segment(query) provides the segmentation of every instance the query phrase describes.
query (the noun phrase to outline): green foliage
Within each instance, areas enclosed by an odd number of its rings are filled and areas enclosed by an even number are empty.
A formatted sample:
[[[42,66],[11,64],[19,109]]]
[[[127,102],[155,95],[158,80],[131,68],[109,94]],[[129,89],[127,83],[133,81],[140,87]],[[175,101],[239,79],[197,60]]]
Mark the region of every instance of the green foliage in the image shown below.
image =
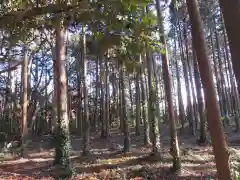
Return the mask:
[[[54,164],[59,166],[65,170],[64,176],[70,176],[72,175],[74,171],[71,166],[70,157],[70,153],[71,149],[69,132],[67,128],[68,127],[66,127],[59,125],[58,126],[56,129],[56,131],[54,134],[54,139],[56,144],[55,155],[55,160]]]
[[[232,161],[231,165],[232,179],[235,180],[240,180],[240,161],[233,163]]]

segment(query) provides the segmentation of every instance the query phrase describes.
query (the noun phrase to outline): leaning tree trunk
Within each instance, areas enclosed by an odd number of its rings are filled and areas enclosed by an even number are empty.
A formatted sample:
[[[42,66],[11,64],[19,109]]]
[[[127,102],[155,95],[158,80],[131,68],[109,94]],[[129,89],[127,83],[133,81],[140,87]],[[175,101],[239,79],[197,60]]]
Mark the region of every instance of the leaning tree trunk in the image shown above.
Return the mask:
[[[212,30],[210,30],[210,34],[211,38],[210,37],[212,48],[213,60],[214,68],[214,72],[216,80],[217,89],[217,93],[219,96],[219,104],[221,116],[223,116],[224,111],[222,94],[222,90],[220,84],[220,79],[219,72],[216,59],[215,50],[215,46],[213,41],[213,37]]]
[[[187,95],[187,118],[189,123],[189,127],[191,131],[192,134],[195,135],[195,125],[194,121],[193,106],[191,102],[191,98],[189,78],[188,73],[189,71],[187,63],[188,63],[187,60],[184,55],[184,52],[182,40],[181,34],[180,32],[178,39],[180,50],[182,64],[183,68],[185,83]],[[181,31],[180,27],[179,26],[179,31]]]
[[[195,123],[195,130],[198,127],[199,119],[196,107],[196,95],[194,90],[194,86],[192,72],[192,61],[190,61],[189,54],[188,46],[187,35],[187,25],[185,21],[184,20],[183,36],[185,48],[186,58],[186,62],[187,68],[189,72],[189,80],[190,80],[189,84],[191,91],[193,100],[193,104],[192,106]]]
[[[175,60],[176,66],[176,71],[177,81],[177,85],[178,101],[179,113],[179,117],[181,125],[181,128],[184,129],[185,119],[185,114],[183,101],[182,94],[181,84],[180,77],[180,69],[178,64],[178,60],[177,59]],[[176,37],[174,40],[175,48],[174,46],[175,56],[176,54],[177,49],[176,44]]]
[[[203,84],[206,103],[208,123],[213,146],[213,150],[215,155],[216,164],[218,175],[218,180],[231,180],[231,175],[229,163],[229,153],[227,150],[227,146],[223,131],[220,120],[220,111],[217,102],[216,93],[214,85],[212,71],[211,72],[210,62],[208,58],[207,51],[206,43],[204,38],[203,25],[201,21],[200,12],[199,14],[198,4],[197,0],[187,0],[187,4],[191,25],[192,23],[192,34],[194,46],[196,50],[196,54],[200,72],[200,74]]]
[[[64,172],[63,176],[69,176],[73,173],[71,166],[70,159],[70,153],[71,147],[69,131],[69,125],[67,101],[67,88],[65,62],[65,50],[64,39],[65,31],[60,21],[55,30],[56,36],[56,59],[52,59],[54,60],[53,65],[54,63],[54,76],[56,79],[56,84],[55,89],[57,92],[57,120],[56,137],[55,144],[56,142],[55,155],[55,164],[60,166],[60,168],[65,171]]]
[[[228,111],[227,105],[228,106],[229,106],[228,103],[227,97],[227,93],[225,87],[225,80],[223,72],[224,71],[223,66],[220,50],[219,43],[218,33],[217,32],[215,19],[213,18],[214,27],[214,31],[216,42],[217,55],[219,66],[220,81],[220,85],[222,90],[222,97],[223,109],[224,113],[223,116],[224,118],[227,117]],[[227,125],[229,125],[229,123],[228,118],[224,119],[224,125],[226,120]]]
[[[204,111],[204,99],[201,91],[202,87],[201,84],[201,80],[199,71],[197,62],[195,50],[193,46],[192,45],[193,55],[193,59],[194,71],[195,83],[197,95],[198,107],[199,114],[200,120],[200,132],[199,136],[198,143],[203,144],[205,144],[207,140],[206,137],[206,130],[205,126],[206,122],[206,119]]]
[[[240,106],[239,102],[239,94],[235,83],[235,79],[233,71],[232,64],[230,60],[229,53],[229,51],[227,43],[227,39],[225,31],[225,29],[223,26],[224,47],[226,56],[226,59],[228,66],[231,88],[232,92],[230,96],[231,98],[233,111],[235,115],[234,119],[236,127],[235,132],[238,132],[240,130],[239,113],[238,111]]]
[[[179,171],[181,170],[181,166],[180,153],[177,135],[175,121],[175,117],[173,104],[172,91],[172,78],[170,73],[168,56],[166,40],[164,34],[163,18],[162,13],[160,7],[160,2],[156,0],[156,7],[159,21],[160,31],[159,29],[160,39],[161,43],[165,46],[165,53],[161,54],[163,66],[163,76],[166,96],[168,108],[168,113],[169,125],[171,141],[171,145],[170,152],[173,158],[173,171]]]
[[[239,49],[240,45],[240,24],[237,22],[240,22],[240,5],[239,0],[234,0],[230,1],[226,0],[219,0],[221,10],[223,15],[225,27],[226,27],[226,31],[228,36],[230,50],[232,58],[233,69],[235,74],[238,87],[238,93],[240,93],[240,60],[239,62],[240,57],[240,53]]]

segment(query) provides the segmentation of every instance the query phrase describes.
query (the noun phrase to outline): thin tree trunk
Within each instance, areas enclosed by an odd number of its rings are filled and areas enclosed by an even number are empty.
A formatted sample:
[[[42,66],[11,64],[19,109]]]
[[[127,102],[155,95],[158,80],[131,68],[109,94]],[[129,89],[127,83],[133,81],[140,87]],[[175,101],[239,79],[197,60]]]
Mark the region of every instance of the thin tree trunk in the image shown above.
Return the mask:
[[[147,100],[146,96],[146,92],[144,84],[144,69],[145,69],[143,64],[141,65],[143,65],[141,69],[141,95],[142,99],[141,97],[142,109],[142,115],[144,126],[144,144],[146,147],[150,147],[151,143],[150,138],[150,131],[148,118],[147,103],[146,98]]]
[[[187,118],[189,123],[189,127],[193,135],[195,135],[195,126],[194,122],[193,107],[191,101],[191,94],[188,74],[189,70],[187,64],[187,60],[185,58],[183,48],[181,33],[179,34],[179,38],[178,40],[180,49],[181,59],[183,67],[184,76],[186,88],[187,94]],[[180,27],[179,26],[179,31],[181,31]]]
[[[109,124],[110,126],[109,121],[109,97],[110,99],[109,90],[109,70],[108,63],[106,60],[105,65],[105,113],[104,111],[105,115],[105,128],[104,137],[107,138],[109,137],[109,132],[110,134],[109,129],[110,131]]]
[[[218,72],[216,57],[215,52],[215,48],[213,40],[213,37],[212,30],[210,30],[210,34],[211,38],[210,37],[212,48],[213,59],[214,67],[214,73],[216,78],[217,92],[217,93],[219,97],[219,104],[221,116],[222,116],[222,115],[224,112],[222,97],[221,89],[220,84],[220,80]]]
[[[149,96],[148,107],[148,113],[151,125],[152,138],[152,151],[153,155],[156,155],[158,153],[160,153],[160,136],[157,119],[156,114],[156,93],[157,89],[155,77],[153,75],[153,60],[148,51],[147,52],[146,57],[147,61],[148,77]],[[156,84],[153,84],[154,83]]]
[[[98,109],[98,99],[100,95],[100,88],[99,86],[100,82],[99,67],[99,55],[97,56],[96,65],[96,89],[95,91],[96,95],[95,100],[94,104],[95,102],[94,117],[93,126],[93,130],[95,133],[98,129],[97,126],[98,116],[99,118]]]
[[[82,155],[85,156],[89,155],[90,151],[89,142],[90,144],[90,126],[89,117],[88,100],[88,95],[87,78],[87,69],[88,61],[86,55],[87,55],[86,38],[85,32],[82,33],[84,33],[82,39],[81,44],[82,50],[81,54],[82,56],[81,60],[82,58],[83,75],[82,79],[83,87],[84,105],[84,130],[83,145],[83,150]],[[83,31],[85,31],[84,29]]]
[[[137,69],[136,72],[136,78],[135,82],[136,86],[135,84],[136,90],[136,131],[135,133],[138,137],[140,134],[140,114],[141,116],[140,111],[141,107],[140,96],[140,83],[139,85],[140,81],[139,83],[140,79],[140,69]]]
[[[199,119],[196,107],[196,96],[193,83],[192,70],[192,63],[189,58],[188,44],[187,39],[187,25],[185,21],[184,22],[183,36],[184,40],[186,55],[186,62],[187,68],[189,72],[189,85],[191,90],[193,102],[192,107],[194,118],[192,118],[196,121],[192,123],[196,123],[195,124],[194,130],[195,129],[193,133],[195,134],[196,128],[198,127]]]
[[[173,104],[172,91],[172,79],[169,67],[169,63],[168,56],[166,40],[164,34],[163,18],[159,1],[156,1],[156,6],[160,29],[159,28],[160,39],[161,43],[165,46],[164,49],[165,49],[164,53],[161,54],[163,66],[163,76],[165,88],[166,97],[168,105],[168,112],[169,118],[168,116],[169,122],[169,126],[171,141],[171,145],[170,152],[173,158],[173,165],[172,170],[175,171],[179,171],[181,170],[181,166],[180,153],[177,135],[175,121],[175,117]]]
[[[126,110],[125,87],[125,81],[124,83],[125,78],[124,65],[121,59],[120,62],[120,83],[121,91],[120,89],[121,97],[121,115],[123,123],[124,142],[124,146],[123,151],[125,153],[130,151],[130,135],[128,122]]]
[[[28,65],[29,59],[27,50],[26,48],[28,47],[24,47],[24,57],[22,71],[22,89],[23,87],[22,94],[22,129],[21,146],[21,156],[25,158],[26,157],[27,157],[27,140],[28,130],[27,125],[27,121],[28,97]]]
[[[195,82],[197,95],[198,107],[199,114],[200,120],[200,133],[198,141],[201,144],[205,144],[207,139],[206,138],[206,130],[205,126],[206,122],[206,119],[204,111],[204,107],[203,96],[201,91],[202,87],[201,84],[201,80],[197,62],[195,50],[193,46],[192,45],[193,55],[193,60],[194,70]]]

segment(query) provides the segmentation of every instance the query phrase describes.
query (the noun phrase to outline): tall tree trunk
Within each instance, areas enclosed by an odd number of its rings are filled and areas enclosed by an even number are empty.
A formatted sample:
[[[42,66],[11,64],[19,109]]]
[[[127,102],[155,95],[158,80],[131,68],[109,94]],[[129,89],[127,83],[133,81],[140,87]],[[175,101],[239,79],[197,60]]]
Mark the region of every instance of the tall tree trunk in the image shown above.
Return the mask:
[[[54,77],[53,82],[54,86],[53,95],[53,101],[52,105],[53,107],[51,113],[52,125],[51,129],[55,137],[56,133],[57,123],[57,88],[54,87],[57,87],[57,81]],[[53,62],[55,62],[57,57],[56,56],[56,47],[52,47],[52,51],[53,67],[54,72],[56,68],[55,67],[56,63]]]
[[[198,141],[201,144],[205,144],[207,139],[206,138],[206,130],[205,126],[206,122],[206,119],[204,111],[204,101],[203,96],[201,91],[202,87],[201,84],[201,80],[197,62],[195,50],[193,45],[192,47],[193,53],[193,59],[194,71],[195,83],[197,95],[198,107],[199,114],[200,120],[200,133]]]
[[[126,108],[125,85],[125,81],[124,83],[125,78],[124,65],[122,60],[120,60],[120,82],[121,104],[121,114],[123,125],[124,141],[124,145],[123,152],[125,153],[130,151],[130,135],[128,122]]]
[[[221,116],[223,115],[224,111],[222,97],[221,89],[220,84],[220,78],[219,76],[217,64],[215,52],[215,48],[213,40],[213,36],[212,31],[211,29],[210,31],[211,39],[210,37],[212,48],[213,60],[214,68],[214,72],[216,80],[217,89],[217,93],[219,97],[219,104]]]
[[[100,73],[101,89],[101,101],[100,99],[101,103],[100,101],[101,105],[100,110],[101,126],[101,138],[105,138],[106,125],[105,114],[106,116],[105,111],[105,107],[106,109],[105,102],[105,97],[104,82],[103,78],[104,76],[104,70],[102,62],[103,61],[103,57],[104,56],[100,55]]]
[[[159,106],[160,100],[159,93],[158,89],[160,89],[160,76],[161,76],[159,72],[158,70],[157,72],[157,67],[158,65],[156,64],[156,60],[153,56],[153,72],[156,82],[156,101],[155,99],[156,105],[156,116],[159,128],[160,126],[160,104]]]
[[[128,86],[129,92],[130,106],[130,116],[129,116],[131,120],[132,123],[134,117],[133,104],[133,99],[132,86],[131,87],[132,83],[131,76],[130,74],[128,77]]]
[[[65,31],[60,21],[55,30],[56,36],[56,59],[52,59],[54,60],[54,76],[56,79],[56,84],[55,89],[57,92],[57,124],[56,139],[55,160],[55,164],[60,166],[63,171],[64,169],[64,173],[63,176],[68,176],[72,175],[72,169],[70,161],[70,153],[71,147],[69,131],[69,125],[67,101],[67,88],[65,62],[65,48],[64,39]]]
[[[179,116],[182,130],[184,128],[185,118],[184,106],[183,102],[182,93],[181,85],[180,76],[180,71],[178,63],[178,62],[177,58],[175,61],[176,65],[176,69],[177,83],[178,100],[179,114]],[[174,46],[175,56],[176,54],[176,50],[177,52],[176,47],[177,49],[176,44],[176,39],[174,39],[175,48]]]
[[[136,71],[136,78],[135,82],[136,92],[136,132],[135,132],[138,137],[140,134],[140,116],[141,116],[140,112],[141,108],[140,97],[140,83],[139,85],[140,81],[139,83],[140,79],[140,70],[139,67]]]
[[[119,112],[118,114],[117,112],[118,107],[117,103],[118,105],[117,96],[117,86],[118,88],[117,84],[116,75],[115,69],[117,68],[113,67],[113,71],[111,76],[112,90],[113,101],[111,114],[112,118],[112,121],[115,121],[118,117]]]
[[[16,131],[16,127],[14,125],[14,121],[16,118],[14,111],[15,106],[16,102],[16,93],[15,89],[16,89],[15,85],[15,81],[16,77],[14,75],[14,71],[10,71],[9,73],[8,71],[9,80],[8,78],[9,87],[10,101],[8,102],[11,102],[9,111],[10,121],[10,129],[11,127],[10,132],[11,138],[13,138],[13,134],[17,135],[13,132],[18,132]],[[10,63],[9,66],[12,67],[12,62],[8,62]]]
[[[147,100],[146,96],[146,92],[144,84],[144,74],[145,66],[142,64],[141,71],[141,95],[142,99],[141,97],[142,111],[142,115],[144,126],[144,145],[148,147],[151,145],[150,136],[149,137],[150,133],[148,117],[147,104],[146,98]],[[142,61],[141,59],[141,64],[142,62]]]
[[[192,123],[196,123],[195,124],[194,128],[195,130],[193,133],[195,134],[196,128],[198,127],[199,119],[196,107],[196,97],[194,87],[192,72],[192,61],[190,61],[189,56],[188,46],[187,37],[187,24],[184,19],[184,22],[183,27],[184,25],[183,32],[183,37],[185,46],[186,58],[186,62],[187,68],[189,72],[189,86],[190,86],[189,88],[191,89],[191,93],[193,101],[192,108],[195,122]]]
[[[27,121],[28,97],[28,65],[29,59],[27,50],[26,48],[28,47],[24,47],[24,57],[22,71],[22,89],[23,87],[22,94],[22,127],[21,146],[21,156],[25,158],[26,157],[27,157],[27,138],[28,132]]]
[[[191,95],[188,73],[189,71],[187,63],[187,60],[185,59],[183,46],[181,34],[180,32],[178,40],[179,44],[180,51],[182,64],[183,66],[183,68],[185,83],[187,95],[187,118],[189,123],[189,127],[193,135],[195,135],[195,126],[194,122],[193,107],[191,101]],[[179,31],[181,31],[180,26],[179,24]]]
[[[217,54],[219,66],[220,80],[220,85],[222,90],[221,94],[222,92],[222,99],[223,107],[224,115],[223,113],[224,121],[224,125],[226,120],[227,125],[229,125],[229,122],[227,118],[226,119],[228,112],[227,106],[230,106],[226,103],[228,103],[227,98],[227,93],[225,87],[225,80],[223,72],[224,71],[223,66],[223,64],[220,51],[218,34],[217,32],[215,19],[213,17],[214,28],[214,32],[216,40],[216,44]]]
[[[88,95],[87,78],[87,69],[88,61],[86,56],[87,51],[86,42],[85,28],[82,29],[84,29],[83,36],[81,42],[82,43],[81,45],[82,53],[81,51],[82,59],[83,75],[82,79],[83,87],[84,107],[84,130],[83,145],[83,150],[82,154],[83,156],[87,156],[90,152],[89,145],[90,137],[90,126],[89,117],[88,100]]]
[[[78,61],[79,66],[77,74],[77,99],[76,114],[77,112],[76,119],[76,125],[77,131],[81,136],[82,134],[82,128],[83,130],[82,125],[82,98],[81,93],[82,95],[81,88],[82,90],[81,81],[81,76],[80,71],[81,64],[80,60],[81,62],[80,58]]]
[[[105,129],[104,136],[105,138],[109,137],[109,132],[110,134],[109,129],[110,131],[109,124],[110,126],[109,119],[109,97],[110,99],[109,90],[109,69],[107,59],[105,61],[105,113],[104,111],[105,115]]]
[[[98,127],[97,129],[97,123],[99,115],[98,112],[98,99],[100,95],[100,86],[99,88],[100,82],[99,67],[99,55],[97,56],[96,65],[96,93],[95,91],[96,95],[95,100],[94,104],[95,102],[94,118],[93,127],[93,131],[97,131]]]
[[[235,79],[233,71],[232,64],[230,60],[229,53],[229,51],[227,43],[227,39],[225,29],[223,26],[224,47],[225,49],[226,59],[228,66],[229,74],[230,78],[230,82],[232,91],[232,94],[230,96],[233,103],[233,109],[235,116],[234,118],[236,127],[235,132],[238,132],[240,129],[239,117],[240,117],[238,110],[240,106],[239,101],[239,94],[235,83]]]
[[[206,43],[204,38],[203,25],[201,21],[200,12],[199,14],[198,4],[197,0],[187,0],[187,4],[191,25],[192,23],[192,34],[194,46],[196,50],[196,54],[198,62],[201,77],[203,84],[205,96],[207,112],[208,126],[209,124],[211,139],[212,139],[213,149],[215,156],[216,164],[218,175],[218,180],[231,180],[231,175],[229,163],[229,153],[227,150],[227,146],[223,131],[220,120],[220,112],[219,108],[217,104],[216,92],[214,86],[213,77],[210,65],[210,62],[208,58],[207,53]]]
[[[230,50],[232,58],[233,69],[235,74],[238,87],[238,93],[240,93],[240,60],[239,62],[240,57],[240,53],[239,49],[240,45],[240,33],[239,35],[240,29],[240,24],[236,22],[240,22],[240,4],[239,0],[234,0],[230,1],[226,0],[219,0],[221,10],[223,15],[225,27],[226,27],[226,31],[228,36]]]
[[[156,114],[156,98],[157,92],[156,94],[157,89],[155,77],[153,75],[153,59],[149,52],[150,51],[147,51],[146,55],[148,74],[148,80],[149,94],[148,109],[148,113],[151,125],[152,139],[152,151],[153,155],[157,155],[157,153],[160,153],[160,136]]]
[[[173,158],[173,165],[172,170],[175,171],[179,171],[181,170],[181,166],[180,153],[177,135],[175,121],[175,117],[173,104],[172,91],[172,80],[169,67],[169,63],[168,56],[166,40],[164,34],[163,18],[159,1],[156,1],[156,5],[157,13],[159,21],[159,29],[160,39],[161,43],[165,46],[164,49],[165,49],[164,53],[161,54],[163,66],[163,76],[165,88],[166,97],[168,106],[168,112],[169,126],[171,141],[171,145],[170,152]]]

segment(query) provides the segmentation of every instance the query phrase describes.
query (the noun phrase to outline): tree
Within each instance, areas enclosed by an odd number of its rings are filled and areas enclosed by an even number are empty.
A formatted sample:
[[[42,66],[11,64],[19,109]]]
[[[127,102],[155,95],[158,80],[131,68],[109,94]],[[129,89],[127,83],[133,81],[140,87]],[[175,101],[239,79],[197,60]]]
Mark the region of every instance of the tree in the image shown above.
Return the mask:
[[[203,85],[207,111],[207,118],[210,131],[211,139],[212,139],[213,149],[215,156],[218,178],[224,180],[230,180],[231,176],[229,164],[229,154],[227,148],[227,146],[222,128],[220,118],[220,113],[216,98],[216,92],[214,87],[213,78],[207,54],[206,44],[204,39],[203,26],[201,20],[200,14],[198,8],[198,4],[196,0],[187,0],[187,5],[191,24],[192,28],[192,35],[194,47],[196,50],[196,54],[199,67],[200,74],[202,81]]]
[[[83,150],[83,155],[86,156],[89,154],[89,142],[90,126],[89,117],[88,100],[88,95],[87,78],[86,80],[87,74],[87,68],[88,62],[86,56],[86,40],[85,29],[83,26],[83,35],[81,41],[82,42],[81,45],[82,50],[81,54],[82,66],[83,73],[82,74],[83,89],[84,105],[84,118],[83,116],[84,124],[84,136],[83,141],[84,145]]]
[[[240,70],[239,72],[240,66],[240,61],[239,63],[240,54],[239,50],[240,44],[240,37],[239,33],[240,29],[240,25],[235,23],[240,21],[240,12],[239,1],[232,1],[230,2],[226,0],[219,0],[219,2],[221,9],[227,34],[228,36],[230,50],[232,58],[233,67],[237,82],[238,88],[238,93],[240,93]]]
[[[71,176],[73,172],[70,161],[70,152],[71,148],[69,132],[69,124],[67,108],[67,89],[66,84],[67,86],[66,77],[65,60],[64,56],[65,54],[65,50],[64,39],[65,31],[60,20],[57,23],[55,31],[56,35],[56,58],[53,63],[54,63],[54,75],[56,79],[56,85],[55,89],[57,90],[57,127],[55,136],[56,138],[55,160],[55,164],[60,166],[60,168],[65,172],[64,176]]]
[[[180,153],[177,135],[175,121],[175,117],[173,105],[172,90],[172,79],[170,73],[168,55],[167,46],[164,33],[163,19],[160,5],[159,1],[156,1],[156,7],[158,16],[158,20],[160,28],[159,30],[160,38],[161,43],[165,46],[161,53],[162,62],[163,66],[163,75],[165,90],[167,101],[168,106],[169,124],[170,133],[171,141],[171,145],[170,152],[173,158],[173,168],[172,166],[173,171],[179,171],[181,170],[181,166]]]
[[[27,148],[26,150],[27,140],[28,130],[27,125],[28,101],[28,62],[29,64],[28,53],[27,49],[25,46],[24,53],[24,57],[22,69],[22,105],[22,124],[21,131],[22,129],[21,146],[21,155],[22,157],[26,157],[27,155]]]

